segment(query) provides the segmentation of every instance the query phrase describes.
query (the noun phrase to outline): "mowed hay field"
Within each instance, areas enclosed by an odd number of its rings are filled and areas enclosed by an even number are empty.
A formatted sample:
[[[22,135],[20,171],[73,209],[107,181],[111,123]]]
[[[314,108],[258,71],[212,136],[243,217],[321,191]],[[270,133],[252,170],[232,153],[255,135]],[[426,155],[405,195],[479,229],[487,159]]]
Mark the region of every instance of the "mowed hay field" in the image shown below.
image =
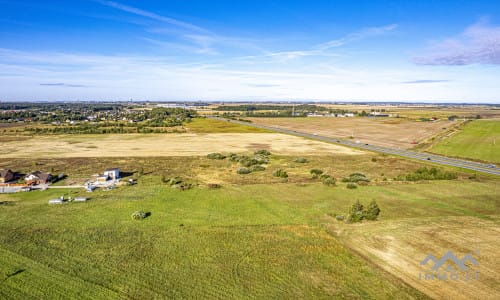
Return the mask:
[[[32,157],[41,158],[79,157],[119,157],[190,156],[205,155],[212,152],[243,152],[251,150],[266,149],[284,154],[305,154],[309,153],[324,154],[329,154],[333,153],[355,155],[364,153],[360,151],[344,147],[277,133],[209,133],[203,134],[188,133],[184,134],[123,134],[91,135],[61,135],[12,138],[11,136],[0,137],[3,149],[0,158]]]
[[[454,122],[442,120],[431,122],[419,122],[411,120],[399,118],[363,118],[359,117],[349,118],[319,117],[309,117],[305,118],[249,118],[253,123],[289,129],[304,132],[333,137],[344,138],[349,138],[354,134],[354,139],[366,143],[382,146],[406,149],[414,147],[413,142],[421,142],[431,138],[454,124]]]
[[[153,183],[150,176],[140,177],[138,185],[87,194],[80,190],[68,191],[71,196],[83,195],[91,198],[88,202],[49,206],[46,200],[59,196],[62,191],[54,190],[0,196],[0,273],[3,277],[0,287],[0,299],[34,298],[41,299],[67,298],[92,299],[127,298],[137,299],[152,298],[268,298],[307,299],[314,298],[381,299],[425,299],[425,295],[398,279],[401,273],[382,270],[383,264],[368,260],[350,249],[351,244],[343,240],[333,228],[346,231],[368,228],[355,233],[371,243],[372,228],[394,226],[395,222],[402,222],[397,230],[416,227],[412,222],[422,219],[428,227],[436,223],[444,233],[458,226],[453,221],[462,216],[485,222],[479,228],[471,227],[472,231],[498,232],[498,222],[492,217],[498,214],[499,200],[497,182],[487,178],[479,182],[448,181],[414,184],[411,189],[401,186],[366,186],[350,191],[343,185],[329,187],[319,184],[297,185],[288,183],[227,186],[217,190],[210,190],[201,187],[184,191]],[[383,212],[379,221],[358,225],[348,225],[337,222],[332,215],[346,211],[355,199],[365,202],[376,198]],[[494,243],[484,248],[479,261],[484,267],[480,285],[473,283],[469,286],[472,291],[479,288],[492,299],[498,296],[498,276],[491,270],[498,270],[499,253]],[[434,240],[435,247],[470,247],[459,235],[452,235],[446,239],[420,234],[418,230],[407,230],[414,238],[411,243],[427,245]],[[400,254],[402,263],[412,264],[428,250],[424,248],[413,257]],[[142,221],[131,220],[130,214],[138,210],[150,212],[151,216]],[[354,245],[353,249],[363,251],[365,244]]]
[[[366,257],[385,270],[400,277],[408,284],[436,299],[497,299],[500,295],[500,275],[498,271],[500,267],[498,250],[500,246],[500,220],[498,215],[481,218],[466,216],[448,217],[444,218],[436,216],[379,222],[375,224],[362,224],[354,226],[344,226],[335,228],[348,247]],[[423,266],[419,263],[430,253],[439,259],[450,250],[461,260],[466,254],[471,254],[478,262],[477,266],[468,263],[470,278],[474,278],[473,273],[478,271],[478,278],[467,281],[462,277],[466,274],[458,268],[456,274],[460,275],[460,280],[447,280],[446,282],[437,280],[423,280],[425,272],[435,273],[431,270],[433,263]],[[438,271],[443,274],[444,267]]]
[[[466,124],[460,131],[442,140],[431,148],[430,152],[451,156],[476,159],[491,162],[500,163],[500,119],[496,119],[492,120],[476,120]]]

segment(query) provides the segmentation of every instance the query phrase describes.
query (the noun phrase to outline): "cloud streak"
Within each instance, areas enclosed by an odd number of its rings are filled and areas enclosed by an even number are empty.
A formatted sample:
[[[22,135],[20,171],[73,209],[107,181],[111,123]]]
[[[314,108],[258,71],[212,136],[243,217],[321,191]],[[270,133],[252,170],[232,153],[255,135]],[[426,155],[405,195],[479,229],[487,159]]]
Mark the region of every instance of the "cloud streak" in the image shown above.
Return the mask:
[[[425,54],[413,58],[414,63],[418,65],[447,65],[454,66],[476,64],[481,64],[500,65],[500,27],[491,26],[484,22],[479,22],[468,27],[460,36],[453,38],[449,38],[432,44]]]
[[[95,0],[96,2],[109,7],[129,13],[144,17],[153,20],[165,23],[189,30],[201,32],[208,32],[208,30],[193,24],[168,17],[157,14],[156,13],[144,10],[117,2],[113,1]]]
[[[88,87],[85,85],[75,84],[57,83],[41,83],[38,85],[43,86],[61,87],[77,88],[86,87]]]
[[[328,50],[340,47],[358,41],[369,38],[384,35],[390,33],[398,28],[398,24],[391,24],[385,26],[364,28],[358,31],[349,34],[339,39],[332,40],[315,46],[307,50],[285,51],[267,53],[265,56],[276,58],[283,61],[300,58],[311,56],[339,56]]]
[[[435,83],[439,83],[450,82],[450,80],[430,80],[427,79],[423,80],[417,80],[401,82],[403,84],[424,84]]]
[[[384,26],[376,27],[371,27],[365,28],[353,33],[349,34],[346,36],[339,39],[329,41],[318,46],[318,48],[324,50],[339,47],[349,43],[361,40],[372,37],[383,35],[393,31],[398,28],[398,24],[392,24]]]

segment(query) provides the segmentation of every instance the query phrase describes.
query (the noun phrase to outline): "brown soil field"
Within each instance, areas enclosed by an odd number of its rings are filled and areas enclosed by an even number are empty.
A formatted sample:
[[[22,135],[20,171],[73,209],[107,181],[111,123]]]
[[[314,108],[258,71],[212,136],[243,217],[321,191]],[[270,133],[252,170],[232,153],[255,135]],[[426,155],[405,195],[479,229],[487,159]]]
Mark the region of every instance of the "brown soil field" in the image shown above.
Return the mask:
[[[345,242],[347,246],[379,267],[400,278],[411,286],[436,299],[498,299],[500,295],[500,272],[500,254],[498,250],[500,246],[500,226],[498,218],[484,219],[466,216],[455,217],[437,217],[383,221],[351,225],[341,224],[329,228]],[[454,268],[459,276],[457,280],[424,280],[419,277],[426,273],[432,272],[431,267],[435,264],[431,261],[423,267],[420,263],[429,254],[433,254],[438,260],[451,249],[460,260],[467,254],[471,254],[479,265],[466,264],[471,275],[469,281],[465,280],[465,272],[454,267],[452,263],[446,264],[437,271],[441,274],[448,267]],[[478,271],[478,280],[472,279],[474,273]]]
[[[358,140],[364,143],[382,146],[406,149],[412,148],[416,146],[413,142],[421,143],[443,131],[454,124],[455,122],[441,120],[433,122],[418,122],[410,120],[397,118],[344,118],[322,117],[310,117],[306,118],[249,118],[253,123],[258,124],[272,126],[321,135],[342,138],[350,138],[354,134],[354,140]]]
[[[209,134],[167,134],[161,135],[131,134],[87,135],[68,135],[38,136],[30,138],[23,137],[18,140],[13,140],[11,136],[6,140],[0,139],[3,150],[0,159],[15,158],[53,158],[76,157],[147,157],[170,156],[194,156],[205,155],[212,152],[243,152],[261,149],[267,149],[273,152],[285,155],[290,154],[343,154],[352,155],[363,154],[364,152],[344,147],[282,134],[270,133],[213,133]]]

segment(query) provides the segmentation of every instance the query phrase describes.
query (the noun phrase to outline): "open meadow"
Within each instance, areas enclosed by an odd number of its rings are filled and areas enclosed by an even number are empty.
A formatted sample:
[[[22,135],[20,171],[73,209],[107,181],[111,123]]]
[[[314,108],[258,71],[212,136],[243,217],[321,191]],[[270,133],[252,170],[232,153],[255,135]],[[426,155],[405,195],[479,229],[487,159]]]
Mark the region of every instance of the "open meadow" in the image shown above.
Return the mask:
[[[38,168],[69,176],[54,185],[80,185],[94,174],[110,167],[119,167],[125,180],[135,177],[137,185],[124,185],[108,191],[100,189],[88,194],[82,188],[59,189],[0,195],[0,277],[0,299],[123,299],[165,298],[186,299],[198,298],[239,299],[271,298],[302,299],[429,299],[469,299],[478,294],[483,299],[496,299],[500,294],[498,235],[500,231],[500,191],[498,178],[468,173],[449,167],[438,167],[441,171],[456,174],[456,179],[407,181],[404,177],[432,164],[372,153],[280,134],[257,132],[244,133],[241,125],[231,124],[229,129],[220,124],[212,133],[69,135],[27,136],[1,136],[2,146],[9,150],[0,156],[0,168],[26,173]],[[429,252],[440,258],[448,248],[461,257],[470,252],[478,261],[479,280],[467,282],[425,281],[419,279],[420,262]],[[378,220],[351,224],[336,219],[345,216],[356,199],[365,205],[375,199],[382,211]],[[249,157],[262,148],[272,152],[262,169],[248,174],[237,174],[243,163],[231,160],[231,153]],[[89,196],[89,201],[82,203],[70,202],[58,205],[47,205],[48,200],[61,196]],[[351,187],[341,180],[353,173],[363,173],[370,181]],[[337,179],[335,185],[327,185],[310,175],[314,168]],[[178,178],[193,188],[184,190],[168,184],[170,178]],[[149,212],[145,220],[133,220],[130,215],[136,211]],[[221,153],[221,159],[211,159],[206,155],[216,151]],[[279,170],[287,171],[287,178],[272,176]]]
[[[493,119],[489,120],[476,120],[468,123],[452,134],[443,138],[436,144],[431,147],[429,151],[440,154],[450,156],[474,159],[489,162],[500,163],[500,119]]]

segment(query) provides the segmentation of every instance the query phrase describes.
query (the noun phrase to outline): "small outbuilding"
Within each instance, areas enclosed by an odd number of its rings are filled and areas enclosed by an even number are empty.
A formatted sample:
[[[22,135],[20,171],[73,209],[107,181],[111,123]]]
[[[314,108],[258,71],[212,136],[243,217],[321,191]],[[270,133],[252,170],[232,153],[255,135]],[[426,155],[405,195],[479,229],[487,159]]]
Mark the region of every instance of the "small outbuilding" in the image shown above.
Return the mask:
[[[88,199],[84,197],[77,197],[73,200],[76,202],[86,202]]]
[[[104,176],[107,176],[109,179],[114,180],[119,179],[120,177],[120,169],[118,168],[109,168],[104,171]]]

